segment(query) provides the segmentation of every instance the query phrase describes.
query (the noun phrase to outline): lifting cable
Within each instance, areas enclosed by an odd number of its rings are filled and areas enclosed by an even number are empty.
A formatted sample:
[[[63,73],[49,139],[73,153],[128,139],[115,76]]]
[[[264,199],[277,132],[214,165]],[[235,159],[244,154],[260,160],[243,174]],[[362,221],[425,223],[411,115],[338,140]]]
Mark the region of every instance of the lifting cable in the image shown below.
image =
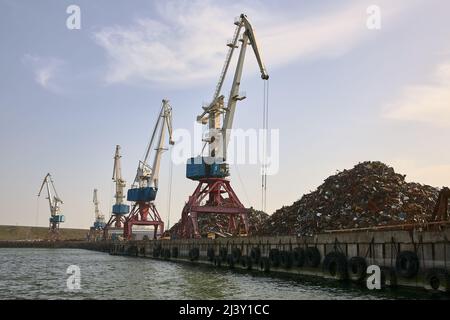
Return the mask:
[[[113,193],[115,198],[115,183],[113,180],[110,184],[109,202],[109,208],[113,208],[111,207],[115,204],[115,200],[113,200]],[[112,209],[110,212],[108,209],[109,213],[109,220],[113,214],[112,213]],[[106,216],[105,217],[106,219]]]
[[[170,156],[169,175],[168,193],[167,206],[167,230],[169,230],[170,226],[170,218],[171,206],[172,190],[173,170],[172,150],[171,148]]]
[[[269,105],[268,101],[269,97],[269,80],[264,81],[263,106],[263,135],[262,140],[263,138],[262,149],[262,166],[261,173],[262,171],[261,192],[261,210],[266,213],[267,205],[267,157],[268,141],[267,143],[268,137],[269,115]]]
[[[36,204],[36,219],[35,226],[38,227],[39,225],[39,197],[37,197]]]
[[[237,174],[241,185],[245,196],[248,204],[250,204],[251,207],[253,207],[253,204],[249,197],[244,183],[241,177],[240,172],[238,166],[239,165],[235,165],[236,172]]]

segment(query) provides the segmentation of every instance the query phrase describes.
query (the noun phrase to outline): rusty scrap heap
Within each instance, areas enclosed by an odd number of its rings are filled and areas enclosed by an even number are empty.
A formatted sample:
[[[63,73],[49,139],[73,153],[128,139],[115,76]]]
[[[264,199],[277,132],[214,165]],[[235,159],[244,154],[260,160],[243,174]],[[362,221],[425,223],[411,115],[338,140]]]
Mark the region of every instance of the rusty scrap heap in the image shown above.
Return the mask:
[[[225,236],[232,236],[227,232],[228,226],[228,218],[226,215],[214,214],[210,214],[208,215],[200,215],[198,218],[199,229],[201,234],[205,235],[210,232],[221,234]],[[261,211],[250,208],[249,211],[248,216],[250,228],[249,233],[252,234],[258,233],[260,229],[265,223],[269,217],[269,215]],[[169,235],[176,235],[178,230],[180,227],[180,221],[169,230]]]
[[[394,169],[380,162],[365,162],[357,164],[353,169],[345,170],[327,178],[315,191],[305,195],[291,206],[285,207],[278,210],[268,219],[259,233],[263,235],[310,235],[327,230],[371,227],[407,223],[422,223],[430,220],[439,193],[439,189],[426,185],[405,182],[405,175],[396,174]]]

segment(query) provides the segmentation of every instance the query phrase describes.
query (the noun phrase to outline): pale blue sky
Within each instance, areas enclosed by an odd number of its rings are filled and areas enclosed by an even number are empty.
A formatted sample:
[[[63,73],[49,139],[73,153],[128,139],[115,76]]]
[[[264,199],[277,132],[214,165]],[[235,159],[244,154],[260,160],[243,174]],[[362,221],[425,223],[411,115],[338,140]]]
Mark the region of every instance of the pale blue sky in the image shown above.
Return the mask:
[[[280,129],[280,172],[269,179],[268,203],[269,213],[300,198],[302,194],[314,189],[330,174],[365,160],[381,160],[393,166],[410,180],[441,186],[450,183],[450,151],[448,144],[450,121],[450,3],[444,0],[348,1],[179,1],[19,1],[0,0],[0,146],[2,153],[0,171],[0,224],[47,225],[48,209],[45,199],[37,200],[36,195],[45,173],[51,172],[64,203],[62,210],[67,220],[64,227],[89,227],[93,220],[92,189],[98,188],[102,211],[109,215],[113,192],[111,177],[115,144],[122,145],[123,174],[129,184],[133,178],[137,164],[144,151],[162,98],[169,98],[174,109],[174,126],[191,130],[202,103],[211,98],[227,49],[225,44],[234,31],[234,17],[245,11],[255,27],[270,77],[270,127]],[[238,105],[234,128],[261,128],[262,85],[254,58],[248,54],[241,87],[249,97]],[[260,166],[239,166],[241,181],[232,167],[233,186],[246,206],[260,207]],[[184,177],[184,165],[174,166],[171,225],[179,219],[183,204],[196,185]],[[161,185],[157,203],[163,218],[167,221],[168,158],[166,154],[161,171]],[[81,7],[81,30],[67,30],[66,25],[66,9],[71,3]],[[366,8],[373,3],[381,8],[381,30],[368,30]]]

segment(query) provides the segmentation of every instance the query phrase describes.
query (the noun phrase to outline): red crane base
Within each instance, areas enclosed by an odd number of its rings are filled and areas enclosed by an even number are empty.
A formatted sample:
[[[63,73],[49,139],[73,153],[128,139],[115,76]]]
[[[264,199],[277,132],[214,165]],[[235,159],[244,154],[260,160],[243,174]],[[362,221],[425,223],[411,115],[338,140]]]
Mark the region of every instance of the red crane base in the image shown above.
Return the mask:
[[[105,240],[109,238],[108,230],[115,229],[122,229],[125,222],[125,216],[123,215],[117,215],[113,214],[110,218],[108,222],[105,226],[103,230],[103,239]]]
[[[197,219],[199,215],[216,214],[228,215],[228,232],[234,235],[239,233],[239,228],[243,226],[247,235],[249,231],[248,211],[240,201],[232,188],[229,180],[221,178],[205,178],[200,180],[198,185],[194,192],[189,198],[183,209],[181,223],[178,236],[182,238],[201,238]],[[239,223],[236,222],[239,217]]]
[[[133,225],[154,226],[154,239],[156,239],[158,232],[163,235],[164,231],[164,223],[161,218],[153,202],[137,202],[133,207],[129,215],[125,220],[124,229],[124,238],[128,240],[132,240],[132,229]]]

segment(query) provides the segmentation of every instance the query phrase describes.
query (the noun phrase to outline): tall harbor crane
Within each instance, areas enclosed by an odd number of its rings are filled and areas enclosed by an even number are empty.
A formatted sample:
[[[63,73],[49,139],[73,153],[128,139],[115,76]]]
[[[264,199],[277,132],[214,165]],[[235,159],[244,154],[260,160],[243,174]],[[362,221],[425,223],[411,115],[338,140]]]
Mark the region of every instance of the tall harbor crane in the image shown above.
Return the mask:
[[[166,130],[168,131],[169,137],[169,144],[173,146],[172,133],[172,108],[169,104],[168,100],[163,99],[161,108],[153,131],[143,159],[139,163],[132,188],[128,190],[127,196],[127,200],[134,202],[131,212],[125,221],[124,232],[124,239],[132,239],[132,229],[133,225],[148,226],[154,226],[153,239],[164,233],[164,224],[154,203],[157,194],[159,182],[159,175],[162,153],[168,149],[164,148]],[[150,166],[148,162],[151,156],[151,152],[155,147],[152,165]]]
[[[113,172],[112,179],[115,184],[115,203],[112,207],[112,213],[110,218],[104,229],[104,238],[107,239],[108,237],[108,231],[113,230],[113,229],[122,231],[123,226],[125,222],[125,216],[129,213],[130,209],[129,205],[123,203],[125,198],[124,193],[124,189],[126,185],[126,181],[122,177],[121,168],[121,164],[120,145],[116,145],[114,160]]]
[[[242,14],[235,22],[236,28],[232,40],[227,44],[229,48],[222,71],[210,105],[203,106],[203,112],[197,117],[197,121],[204,125],[208,125],[208,131],[204,141],[208,146],[208,156],[199,156],[188,160],[186,174],[187,178],[199,182],[197,187],[182,211],[182,225],[179,236],[186,238],[201,237],[198,227],[197,218],[199,214],[225,214],[229,215],[228,232],[236,234],[240,226],[244,227],[245,234],[249,232],[248,217],[248,211],[242,204],[233,190],[228,179],[229,173],[229,167],[227,163],[227,151],[237,103],[247,97],[239,93],[247,45],[251,45],[259,67],[262,80],[268,80],[269,76],[263,62],[257,43],[254,30],[246,15]],[[227,102],[221,92],[228,69],[235,49],[239,48],[238,43],[240,41],[240,51],[229,95]],[[239,217],[239,226],[236,221]]]
[[[60,205],[64,203],[58,195],[51,176],[49,172],[45,177],[39,190],[38,197],[40,197],[42,191],[45,185],[47,192],[47,198],[49,202],[50,213],[49,224],[49,234],[52,239],[58,238],[59,232],[59,227],[61,223],[65,222],[65,216],[60,214]]]

